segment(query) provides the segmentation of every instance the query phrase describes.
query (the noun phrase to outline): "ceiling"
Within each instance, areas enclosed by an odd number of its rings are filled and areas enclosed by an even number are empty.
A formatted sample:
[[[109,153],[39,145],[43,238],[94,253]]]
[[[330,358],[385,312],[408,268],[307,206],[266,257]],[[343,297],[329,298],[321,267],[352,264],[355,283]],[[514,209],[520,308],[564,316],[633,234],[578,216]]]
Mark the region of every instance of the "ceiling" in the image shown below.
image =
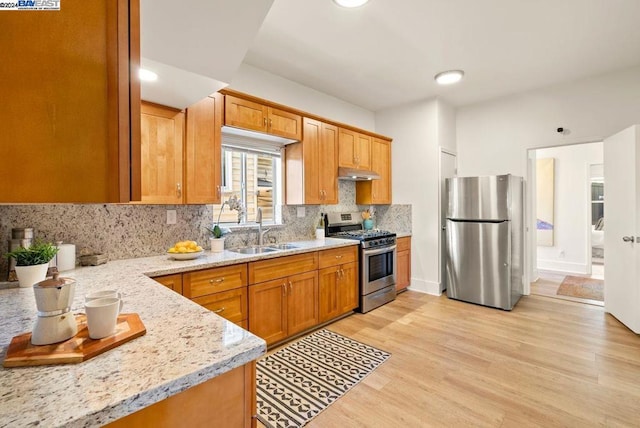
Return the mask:
[[[275,0],[245,58],[244,62],[373,111],[421,99],[439,97],[456,106],[463,106],[501,96],[634,66],[640,63],[640,0],[372,0],[363,7],[352,9],[339,8],[330,0]],[[464,69],[465,79],[457,85],[444,87],[434,84],[433,75],[446,69]]]

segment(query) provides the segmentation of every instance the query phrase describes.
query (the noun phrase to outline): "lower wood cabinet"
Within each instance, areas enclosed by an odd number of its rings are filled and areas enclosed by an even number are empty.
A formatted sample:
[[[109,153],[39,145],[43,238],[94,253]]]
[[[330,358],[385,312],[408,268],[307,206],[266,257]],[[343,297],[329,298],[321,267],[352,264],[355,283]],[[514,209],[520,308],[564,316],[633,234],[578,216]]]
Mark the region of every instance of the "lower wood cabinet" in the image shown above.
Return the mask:
[[[152,278],[156,281],[167,287],[172,290],[180,294],[183,294],[183,289],[182,274],[176,274],[168,275]]]
[[[248,428],[254,426],[253,416],[256,412],[255,361],[241,366],[140,410],[106,425],[110,428],[153,427],[161,428],[182,427],[199,427],[222,426],[232,428]]]
[[[396,287],[396,291],[403,291],[410,285],[411,275],[411,237],[402,237],[397,239],[397,264]]]
[[[318,310],[318,271],[312,271],[248,286],[249,287],[249,330],[265,340],[268,345],[281,341],[290,336],[310,328],[319,323]]]
[[[353,262],[348,264],[338,265],[325,268],[319,271],[319,322],[324,322],[354,310],[358,305],[358,263]]]

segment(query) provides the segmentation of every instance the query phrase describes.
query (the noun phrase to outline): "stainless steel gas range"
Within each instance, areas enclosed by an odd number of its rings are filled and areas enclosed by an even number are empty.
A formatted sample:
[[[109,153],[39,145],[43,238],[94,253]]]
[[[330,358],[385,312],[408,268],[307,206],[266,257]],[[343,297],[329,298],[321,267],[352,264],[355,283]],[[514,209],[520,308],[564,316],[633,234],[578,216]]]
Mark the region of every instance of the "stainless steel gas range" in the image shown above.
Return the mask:
[[[326,213],[325,218],[325,233],[327,237],[351,239],[360,241],[359,261],[360,273],[360,299],[359,312],[365,313],[395,299],[396,295],[396,274],[397,270],[396,249],[396,234],[391,232],[376,230],[364,230],[362,226],[360,212],[350,213]]]

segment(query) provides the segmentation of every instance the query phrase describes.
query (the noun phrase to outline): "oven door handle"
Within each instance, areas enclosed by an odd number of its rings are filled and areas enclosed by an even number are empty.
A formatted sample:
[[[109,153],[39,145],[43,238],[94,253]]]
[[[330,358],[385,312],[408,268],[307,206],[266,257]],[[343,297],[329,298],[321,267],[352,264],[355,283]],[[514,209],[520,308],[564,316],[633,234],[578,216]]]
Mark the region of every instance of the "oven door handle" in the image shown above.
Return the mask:
[[[388,252],[395,251],[397,246],[395,244],[391,246],[378,249],[364,249],[364,255],[367,256],[382,254]]]

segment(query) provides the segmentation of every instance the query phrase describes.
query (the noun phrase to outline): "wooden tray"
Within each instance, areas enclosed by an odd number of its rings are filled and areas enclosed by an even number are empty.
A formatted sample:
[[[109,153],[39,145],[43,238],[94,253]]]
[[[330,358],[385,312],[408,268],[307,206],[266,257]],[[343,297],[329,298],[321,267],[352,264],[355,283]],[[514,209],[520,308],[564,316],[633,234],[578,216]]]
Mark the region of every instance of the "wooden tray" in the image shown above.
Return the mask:
[[[78,323],[78,333],[66,341],[54,344],[37,346],[31,344],[31,332],[24,333],[13,338],[9,346],[3,365],[5,367],[14,367],[59,364],[80,363],[145,334],[146,330],[137,313],[119,314],[115,334],[101,339],[90,339],[88,331],[85,314],[75,316]]]

